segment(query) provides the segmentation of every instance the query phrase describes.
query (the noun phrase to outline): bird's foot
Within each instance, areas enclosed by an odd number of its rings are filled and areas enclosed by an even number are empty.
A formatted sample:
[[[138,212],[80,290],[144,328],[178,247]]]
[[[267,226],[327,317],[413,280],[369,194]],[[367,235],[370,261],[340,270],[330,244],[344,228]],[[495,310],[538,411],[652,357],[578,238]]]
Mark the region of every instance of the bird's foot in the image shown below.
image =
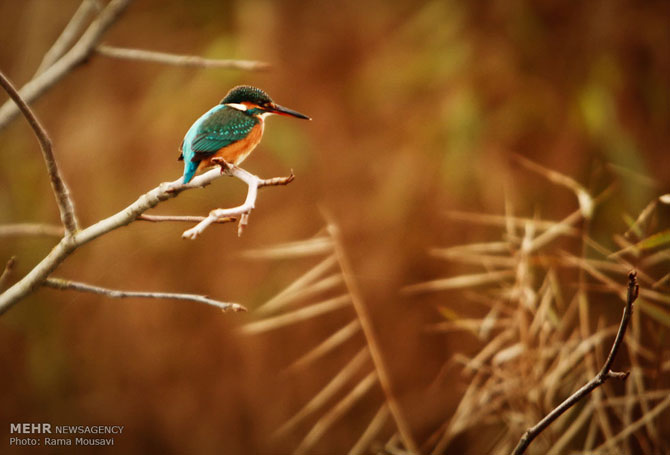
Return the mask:
[[[221,170],[221,174],[225,173],[229,174],[232,165],[220,157],[214,157],[209,161],[213,164],[219,166]]]

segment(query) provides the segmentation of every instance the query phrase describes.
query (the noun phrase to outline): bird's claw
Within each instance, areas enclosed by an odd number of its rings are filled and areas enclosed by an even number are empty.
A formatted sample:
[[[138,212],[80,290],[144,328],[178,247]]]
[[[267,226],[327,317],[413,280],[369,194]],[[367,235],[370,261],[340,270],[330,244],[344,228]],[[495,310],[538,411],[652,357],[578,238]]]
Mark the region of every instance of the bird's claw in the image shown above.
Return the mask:
[[[228,173],[231,167],[231,164],[224,160],[223,158],[219,157],[214,157],[210,160],[212,164],[217,165],[219,166],[221,170],[221,174]]]

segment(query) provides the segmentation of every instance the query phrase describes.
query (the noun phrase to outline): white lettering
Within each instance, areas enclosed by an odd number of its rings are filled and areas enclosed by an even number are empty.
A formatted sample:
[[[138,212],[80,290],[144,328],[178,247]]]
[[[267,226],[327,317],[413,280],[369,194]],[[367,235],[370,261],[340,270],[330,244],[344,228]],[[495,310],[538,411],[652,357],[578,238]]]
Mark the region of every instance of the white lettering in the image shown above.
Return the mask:
[[[11,445],[22,446],[35,446],[40,444],[39,440],[36,438],[22,438],[12,437],[9,441],[10,446]]]
[[[76,438],[76,445],[94,446],[109,445],[109,446],[114,445],[114,439],[112,438],[107,439],[85,438]]]
[[[38,433],[51,433],[51,424],[45,423],[19,423],[17,424],[10,424],[10,433],[21,433],[25,434]]]
[[[44,440],[44,444],[48,446],[71,446],[72,444],[72,440],[67,438],[45,438]]]

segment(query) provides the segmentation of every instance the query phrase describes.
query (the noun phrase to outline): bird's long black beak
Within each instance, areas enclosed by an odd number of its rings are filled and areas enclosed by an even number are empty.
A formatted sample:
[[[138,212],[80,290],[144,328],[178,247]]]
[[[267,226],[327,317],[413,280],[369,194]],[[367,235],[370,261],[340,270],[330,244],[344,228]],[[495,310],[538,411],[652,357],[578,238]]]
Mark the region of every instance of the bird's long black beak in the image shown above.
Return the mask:
[[[311,120],[310,117],[293,110],[287,108],[277,104],[272,104],[268,112],[271,112],[280,115],[296,117],[297,118]]]

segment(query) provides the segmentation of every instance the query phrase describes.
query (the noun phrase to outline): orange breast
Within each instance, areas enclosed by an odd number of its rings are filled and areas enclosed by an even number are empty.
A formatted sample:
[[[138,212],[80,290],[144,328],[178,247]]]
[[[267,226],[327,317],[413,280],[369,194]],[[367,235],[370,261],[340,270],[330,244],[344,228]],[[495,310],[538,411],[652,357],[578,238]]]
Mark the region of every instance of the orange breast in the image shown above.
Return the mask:
[[[220,149],[209,158],[201,161],[199,167],[201,169],[212,166],[211,159],[215,157],[223,158],[226,162],[238,165],[251,153],[261,140],[264,128],[264,123],[262,119],[257,125],[253,127],[249,134],[243,139]]]

